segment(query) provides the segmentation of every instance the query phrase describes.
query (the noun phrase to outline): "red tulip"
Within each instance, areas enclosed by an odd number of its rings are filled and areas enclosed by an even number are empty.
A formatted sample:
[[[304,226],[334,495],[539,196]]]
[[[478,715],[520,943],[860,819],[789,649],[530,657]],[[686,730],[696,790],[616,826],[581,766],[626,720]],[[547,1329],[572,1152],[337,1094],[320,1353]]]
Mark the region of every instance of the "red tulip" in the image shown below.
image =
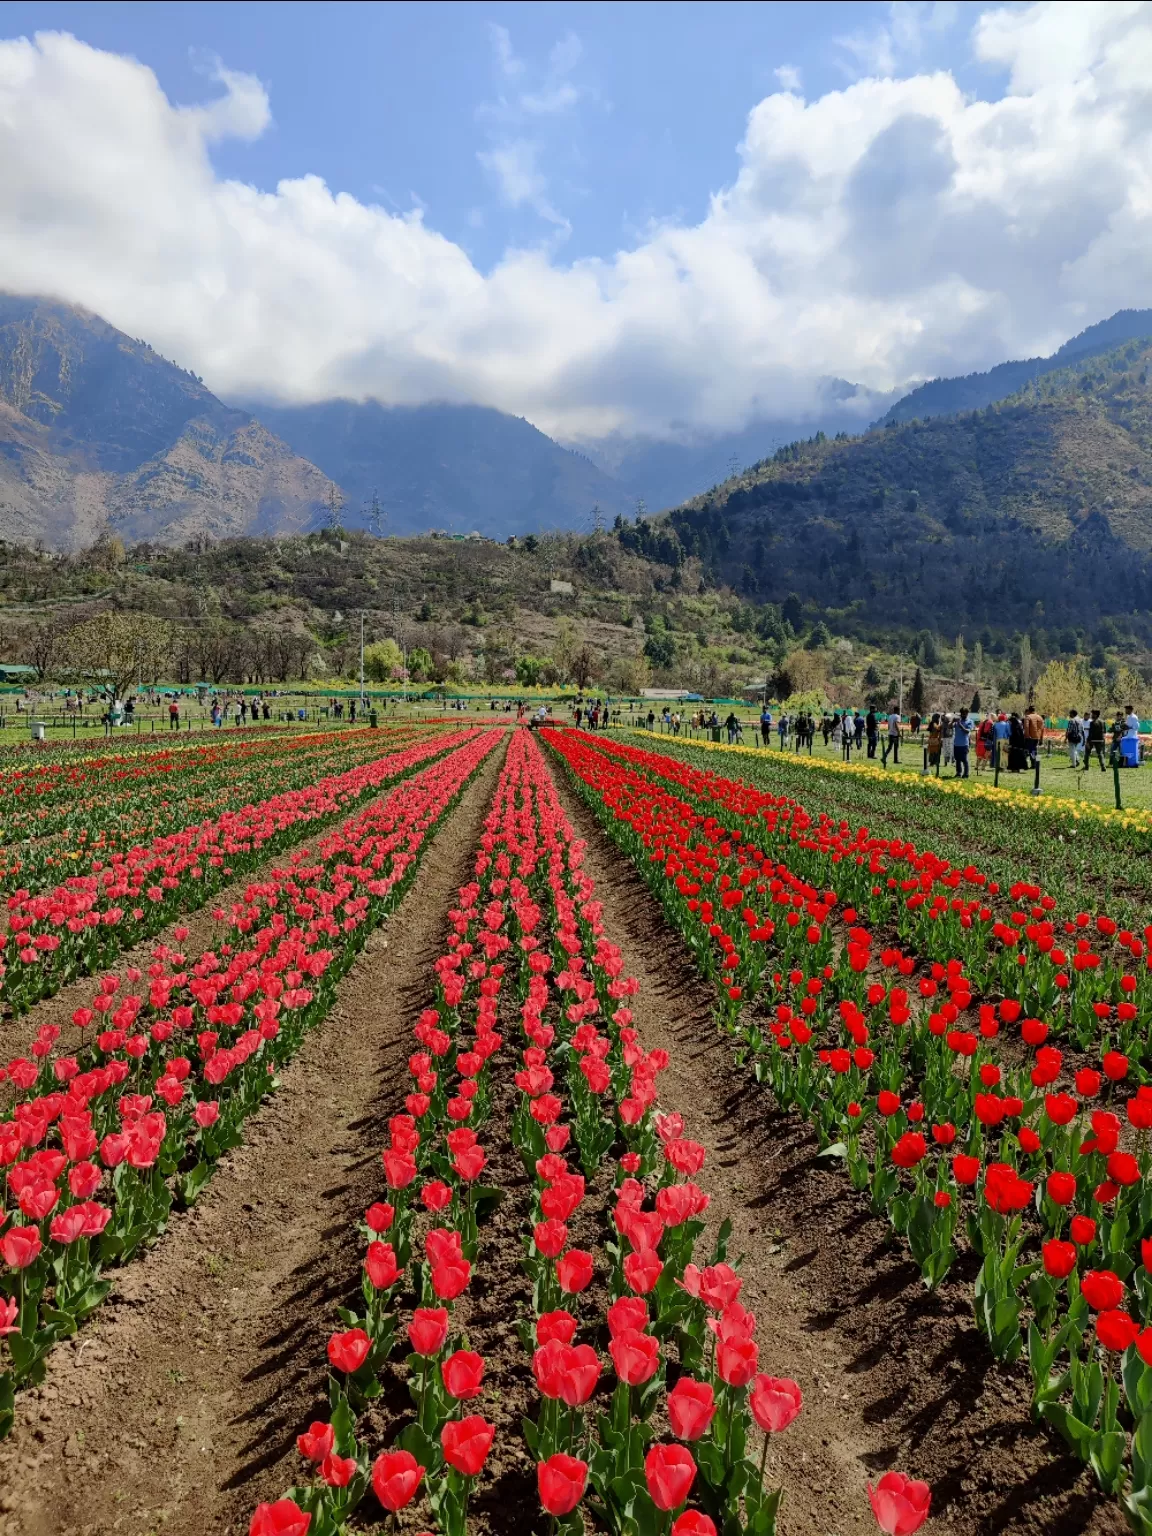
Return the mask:
[[[409,1340],[415,1352],[427,1357],[435,1356],[443,1346],[448,1330],[448,1314],[446,1309],[421,1308],[416,1310],[407,1329]]]
[[[799,1385],[793,1380],[786,1378],[775,1378],[768,1375],[758,1375],[753,1382],[749,1398],[749,1404],[756,1423],[765,1432],[776,1433],[786,1429],[800,1413],[802,1406],[802,1394]]]
[[[411,1453],[404,1450],[383,1453],[374,1464],[371,1475],[373,1487],[378,1500],[385,1510],[395,1513],[407,1506],[414,1496],[424,1475],[424,1470]]]
[[[1120,1354],[1136,1341],[1141,1331],[1140,1327],[1127,1312],[1119,1309],[1101,1311],[1096,1318],[1096,1329],[1099,1342],[1105,1348]]]
[[[1056,1240],[1049,1240],[1042,1245],[1043,1264],[1045,1272],[1053,1278],[1061,1279],[1066,1277],[1075,1269],[1077,1260],[1076,1248],[1073,1243]]]
[[[445,1209],[451,1203],[453,1196],[451,1188],[445,1183],[441,1181],[430,1181],[423,1186],[420,1192],[420,1197],[423,1204],[429,1212],[437,1213]]]
[[[928,1516],[932,1492],[926,1483],[913,1480],[898,1472],[888,1472],[882,1476],[874,1489],[869,1483],[868,1493],[875,1517],[882,1532],[887,1536],[910,1536],[922,1526]]]
[[[623,1264],[624,1277],[630,1288],[639,1295],[645,1295],[652,1291],[658,1281],[663,1270],[663,1264],[658,1255],[652,1250],[641,1250],[628,1254],[625,1258]]]
[[[370,1350],[370,1340],[364,1329],[356,1328],[343,1333],[336,1333],[329,1338],[327,1349],[329,1361],[336,1370],[349,1374],[354,1373],[362,1366]]]
[[[533,1238],[537,1250],[545,1257],[553,1259],[559,1256],[568,1240],[568,1229],[565,1223],[555,1218],[535,1224]]]
[[[356,1472],[358,1464],[355,1458],[344,1458],[334,1454],[327,1455],[320,1468],[320,1474],[325,1483],[332,1487],[342,1488],[347,1486]]]
[[[581,1406],[588,1401],[595,1389],[601,1373],[600,1359],[593,1348],[586,1344],[567,1348],[559,1385],[559,1396],[569,1408]]]
[[[1070,1225],[1070,1235],[1074,1243],[1083,1246],[1087,1246],[1093,1242],[1096,1235],[1097,1225],[1094,1219],[1081,1215],[1077,1215],[1072,1218]]]
[[[750,1339],[741,1338],[727,1341],[720,1338],[717,1346],[716,1363],[718,1374],[728,1386],[739,1387],[746,1386],[756,1373],[758,1361],[758,1346]]]
[[[38,1229],[33,1226],[11,1228],[0,1242],[0,1252],[5,1264],[15,1269],[25,1269],[35,1262],[41,1250],[41,1241]]]
[[[625,1331],[644,1331],[648,1328],[649,1317],[648,1304],[641,1298],[633,1296],[620,1298],[607,1309],[606,1318],[611,1338]]]
[[[582,1250],[572,1249],[556,1262],[556,1277],[561,1290],[569,1294],[581,1292],[591,1283],[594,1270],[592,1254]]]
[[[567,1310],[560,1309],[540,1315],[536,1323],[536,1338],[538,1344],[543,1345],[551,1339],[557,1339],[566,1344],[570,1343],[576,1331],[576,1319]]]
[[[373,1287],[378,1290],[389,1290],[397,1281],[400,1275],[394,1250],[391,1244],[378,1241],[373,1241],[368,1248],[364,1266]]]
[[[376,1202],[368,1208],[365,1214],[365,1221],[370,1230],[378,1236],[388,1231],[393,1223],[395,1211],[393,1207],[385,1202]]]
[[[545,1462],[537,1463],[538,1490],[543,1509],[552,1516],[559,1517],[569,1514],[582,1498],[586,1484],[588,1465],[583,1461],[563,1453],[556,1453]]]
[[[1074,1175],[1066,1172],[1055,1171],[1049,1175],[1046,1185],[1046,1191],[1049,1198],[1055,1204],[1062,1207],[1069,1205],[1075,1198],[1077,1186],[1077,1181]]]
[[[1087,1271],[1082,1278],[1080,1284],[1081,1293],[1093,1311],[1105,1311],[1118,1308],[1123,1298],[1124,1287],[1119,1278],[1111,1271]]]
[[[717,1536],[716,1527],[710,1517],[696,1510],[687,1510],[672,1523],[670,1536]]]
[[[291,1499],[281,1499],[272,1504],[263,1503],[257,1506],[249,1526],[249,1536],[305,1536],[311,1524],[311,1515],[305,1512]]]
[[[441,1372],[445,1387],[449,1394],[457,1400],[468,1400],[479,1394],[484,1373],[484,1359],[478,1354],[465,1350],[457,1350],[442,1363]]]
[[[467,1476],[474,1476],[479,1473],[487,1458],[495,1433],[495,1427],[478,1415],[472,1415],[460,1420],[452,1420],[444,1425],[441,1435],[441,1442],[445,1460],[458,1471]]]
[[[658,1509],[665,1511],[676,1509],[686,1501],[697,1472],[696,1464],[690,1452],[682,1446],[657,1444],[650,1449],[645,1458],[645,1476],[649,1495]]]
[[[609,1347],[618,1378],[631,1386],[638,1386],[649,1380],[655,1374],[660,1362],[659,1341],[651,1335],[633,1330],[626,1330],[611,1340]]]
[[[321,1463],[333,1449],[335,1434],[333,1425],[317,1421],[311,1424],[309,1430],[297,1437],[297,1450],[306,1459]]]
[[[890,1159],[898,1167],[907,1169],[913,1167],[923,1159],[926,1154],[927,1148],[925,1137],[921,1133],[908,1131],[904,1133],[893,1146]]]
[[[467,1260],[446,1260],[434,1266],[431,1271],[431,1280],[433,1291],[439,1300],[455,1300],[468,1285],[471,1274],[471,1266]]]
[[[698,1439],[708,1430],[715,1412],[714,1392],[710,1384],[683,1376],[668,1395],[667,1404],[668,1415],[673,1434],[679,1439],[691,1441]]]

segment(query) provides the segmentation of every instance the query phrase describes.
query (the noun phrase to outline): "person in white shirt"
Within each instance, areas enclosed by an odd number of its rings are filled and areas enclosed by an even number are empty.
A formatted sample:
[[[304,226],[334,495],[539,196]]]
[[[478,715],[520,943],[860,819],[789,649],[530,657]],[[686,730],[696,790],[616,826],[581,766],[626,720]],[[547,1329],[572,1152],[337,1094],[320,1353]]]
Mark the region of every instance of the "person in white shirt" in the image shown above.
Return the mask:
[[[1132,704],[1128,704],[1125,722],[1125,736],[1129,738],[1138,738],[1140,730],[1140,720]]]

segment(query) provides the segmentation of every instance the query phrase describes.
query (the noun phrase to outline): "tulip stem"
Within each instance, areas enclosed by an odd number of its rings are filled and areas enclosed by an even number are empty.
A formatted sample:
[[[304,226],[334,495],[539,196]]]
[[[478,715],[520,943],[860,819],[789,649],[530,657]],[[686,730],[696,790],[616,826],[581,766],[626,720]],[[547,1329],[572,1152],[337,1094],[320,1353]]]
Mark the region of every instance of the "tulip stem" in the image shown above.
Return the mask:
[[[760,1462],[759,1477],[760,1486],[762,1491],[763,1486],[767,1455],[768,1451],[769,1439],[767,1431],[764,1431],[762,1453]]]

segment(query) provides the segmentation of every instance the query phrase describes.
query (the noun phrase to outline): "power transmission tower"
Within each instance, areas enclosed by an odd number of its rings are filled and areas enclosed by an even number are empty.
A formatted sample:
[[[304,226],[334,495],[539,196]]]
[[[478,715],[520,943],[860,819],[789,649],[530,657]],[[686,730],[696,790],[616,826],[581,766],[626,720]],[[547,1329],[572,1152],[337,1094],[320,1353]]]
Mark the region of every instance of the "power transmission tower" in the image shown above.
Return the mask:
[[[593,524],[593,532],[599,534],[603,529],[603,512],[598,503],[593,506],[591,513]]]
[[[378,538],[384,538],[387,521],[387,514],[382,507],[378,493],[374,488],[371,500],[367,505],[367,515],[370,528],[374,536]]]
[[[340,516],[343,505],[343,494],[333,482],[330,486],[326,511],[325,524],[329,530],[337,530],[340,526]]]
[[[640,523],[647,515],[647,508],[645,499],[640,495],[636,500],[635,509],[636,521]]]
[[[728,469],[729,473],[728,478],[735,478],[739,475],[741,467],[739,457],[735,451],[730,456],[728,462]]]

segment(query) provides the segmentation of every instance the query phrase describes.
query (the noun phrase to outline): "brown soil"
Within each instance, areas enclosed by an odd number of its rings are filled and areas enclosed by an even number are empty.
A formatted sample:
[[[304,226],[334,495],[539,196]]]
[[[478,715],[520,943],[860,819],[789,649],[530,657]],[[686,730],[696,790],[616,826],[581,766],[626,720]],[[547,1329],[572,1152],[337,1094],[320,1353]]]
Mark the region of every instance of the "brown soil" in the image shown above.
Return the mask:
[[[746,1303],[760,1318],[761,1368],[799,1381],[806,1401],[802,1416],[769,1450],[769,1470],[786,1489],[780,1524],[782,1536],[872,1536],[875,1530],[865,1484],[892,1467],[928,1481],[933,1489],[933,1528],[945,1525],[959,1536],[1073,1536],[1117,1536],[1127,1528],[1117,1505],[1099,1493],[1092,1477],[1053,1438],[1032,1423],[1027,1368],[997,1367],[973,1323],[970,1274],[958,1275],[931,1297],[886,1222],[871,1215],[842,1172],[816,1161],[817,1142],[800,1118],[775,1112],[769,1093],[733,1062],[730,1044],[713,1023],[712,996],[639,875],[609,842],[556,765],[552,765],[568,815],[589,844],[585,865],[603,902],[606,931],[624,950],[627,970],[642,983],[633,1008],[646,1047],[666,1046],[672,1063],[661,1079],[661,1103],[686,1115],[690,1133],[706,1145],[710,1155],[701,1181],[713,1197],[712,1219],[732,1218],[731,1255],[742,1255]]]
[[[246,1532],[255,1503],[280,1496],[301,1473],[294,1437],[314,1417],[327,1417],[325,1345],[338,1304],[358,1291],[362,1245],[353,1228],[368,1204],[384,1192],[379,1162],[388,1116],[402,1107],[414,1014],[429,999],[431,965],[443,941],[447,906],[470,870],[470,858],[504,752],[494,752],[426,853],[418,880],[391,920],[373,935],[340,987],[337,1006],[284,1073],[280,1092],[249,1121],[245,1145],[228,1157],[192,1211],[175,1219],[155,1250],[117,1275],[113,1293],[90,1326],[53,1352],[45,1386],[19,1398],[14,1434],[0,1449],[0,1536],[140,1536],[161,1530],[183,1536]],[[476,1288],[475,1334],[492,1346],[511,1328],[498,1281],[490,1298],[487,1280]],[[509,1269],[516,1263],[512,1232],[486,1243],[486,1252],[509,1249]],[[514,1196],[505,1220],[517,1225]]]

